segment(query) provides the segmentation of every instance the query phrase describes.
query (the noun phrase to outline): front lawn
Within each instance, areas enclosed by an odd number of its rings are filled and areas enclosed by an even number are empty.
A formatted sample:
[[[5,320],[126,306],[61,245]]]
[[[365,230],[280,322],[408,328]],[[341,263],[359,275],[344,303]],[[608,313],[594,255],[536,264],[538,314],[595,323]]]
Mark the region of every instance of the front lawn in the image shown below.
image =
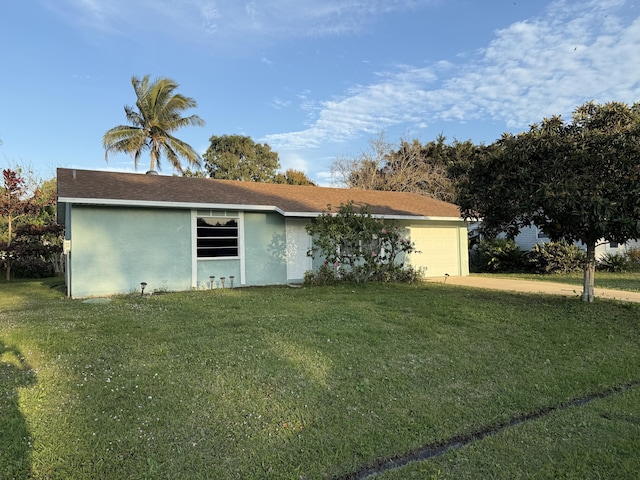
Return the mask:
[[[600,288],[621,290],[634,291],[640,291],[640,273],[635,272],[619,273],[605,272],[597,271],[595,274],[595,288]],[[509,273],[498,273],[492,274],[486,273],[484,274],[473,274],[477,276],[498,277],[527,280],[544,281],[563,283],[582,287],[583,283],[583,273],[563,274],[545,274]]]
[[[517,417],[551,409],[550,414],[507,429],[439,457],[384,474],[390,478],[481,477],[508,478],[523,476],[593,478],[631,478],[640,468],[640,306],[602,300],[590,305],[574,299],[485,291],[437,284],[344,286],[320,288],[257,288],[176,293],[148,297],[120,296],[105,304],[66,299],[49,281],[0,283],[0,466],[0,478],[121,479],[125,478],[208,479],[266,478],[301,479],[345,478],[387,459],[491,429]],[[572,400],[627,385],[603,399],[565,409],[558,408]]]

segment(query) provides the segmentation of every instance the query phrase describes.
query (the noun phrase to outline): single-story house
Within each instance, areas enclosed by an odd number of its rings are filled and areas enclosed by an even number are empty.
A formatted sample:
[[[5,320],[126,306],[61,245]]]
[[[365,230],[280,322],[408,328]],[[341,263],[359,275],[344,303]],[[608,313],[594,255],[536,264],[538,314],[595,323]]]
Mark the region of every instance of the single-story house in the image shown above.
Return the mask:
[[[468,275],[467,228],[456,205],[409,193],[287,185],[130,173],[122,173],[61,168],[57,170],[58,220],[65,228],[66,282],[68,295],[76,298],[140,292],[143,281],[147,292],[219,287],[221,276],[226,278],[226,287],[250,286],[296,283],[302,281],[305,271],[319,268],[324,260],[307,256],[313,240],[306,231],[305,225],[326,210],[329,204],[336,208],[351,201],[356,205],[368,205],[372,214],[405,229],[420,253],[412,253],[406,262],[417,267],[427,267],[426,276]]]

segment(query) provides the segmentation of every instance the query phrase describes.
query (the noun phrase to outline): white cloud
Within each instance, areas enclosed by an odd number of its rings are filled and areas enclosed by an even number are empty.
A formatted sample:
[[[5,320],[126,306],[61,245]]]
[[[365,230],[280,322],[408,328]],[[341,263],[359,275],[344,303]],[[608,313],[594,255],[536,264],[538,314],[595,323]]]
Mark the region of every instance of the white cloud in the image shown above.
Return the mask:
[[[421,97],[425,96],[421,86],[436,80],[437,76],[432,69],[422,68],[411,68],[403,66],[401,72],[393,75],[379,74],[385,81],[365,87],[358,86],[351,89],[344,98],[326,101],[318,105],[311,103],[306,95],[299,96],[303,102],[303,108],[314,114],[319,110],[316,119],[308,129],[298,132],[268,135],[266,140],[271,144],[283,147],[301,148],[306,147],[317,147],[328,141],[345,141],[362,133],[374,134],[388,126],[400,123],[420,121]]]
[[[292,102],[283,100],[277,97],[274,97],[270,103],[270,105],[274,108],[279,110],[287,108],[292,104],[290,103]]]
[[[309,171],[309,163],[303,157],[300,153],[292,151],[285,151],[280,153],[279,152],[279,157],[281,165],[281,170],[284,172],[289,169],[294,169],[300,171]]]
[[[216,4],[213,2],[207,2],[199,6],[202,19],[202,25],[206,34],[209,35],[214,35],[218,30],[218,25],[217,23],[220,17]]]
[[[346,2],[342,0],[268,0],[243,2],[234,0],[124,0],[42,0],[40,1],[72,22],[107,32],[118,32],[123,35],[143,29],[154,32],[170,33],[201,42],[207,41],[213,46],[223,42],[260,42],[266,39],[336,35],[359,31],[373,19],[385,14],[428,6],[440,0],[360,0],[356,2]],[[214,37],[218,41],[212,42],[210,37]],[[164,27],[172,25],[169,31]]]
[[[68,0],[61,2],[57,0],[41,0],[43,4],[49,9],[64,18],[71,23],[77,24],[84,28],[103,31],[109,33],[118,33],[120,29],[116,26],[123,20],[122,11],[114,2],[103,2],[99,0]]]
[[[600,0],[572,3],[562,0],[552,4],[543,17],[520,22],[497,32],[493,41],[474,57],[458,65],[441,62],[425,68],[402,66],[396,71],[379,74],[381,81],[370,85],[354,87],[338,99],[313,103],[306,94],[304,104],[320,107],[315,111],[310,109],[314,119],[306,130],[269,135],[265,139],[277,148],[317,147],[328,142],[342,142],[364,135],[370,135],[391,126],[404,124],[423,125],[439,121],[463,121],[481,120],[502,122],[509,128],[523,128],[552,114],[570,114],[575,107],[591,99],[600,102],[615,100],[631,103],[640,100],[640,18],[630,18],[628,9],[624,12],[618,9],[626,3],[621,0]]]
[[[313,178],[318,186],[331,187],[337,187],[341,186],[336,180],[333,175],[330,171],[322,171],[315,174]]]

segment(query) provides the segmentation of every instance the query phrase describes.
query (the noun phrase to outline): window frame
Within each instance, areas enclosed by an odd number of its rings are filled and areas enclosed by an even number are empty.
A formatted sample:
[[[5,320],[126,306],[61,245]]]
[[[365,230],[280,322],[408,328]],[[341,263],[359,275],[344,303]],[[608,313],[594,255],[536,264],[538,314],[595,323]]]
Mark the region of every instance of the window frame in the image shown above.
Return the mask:
[[[226,213],[210,212],[206,215],[197,211],[195,219],[195,255],[197,260],[219,260],[236,259],[240,258],[241,238],[240,216],[236,214],[234,215],[227,215]],[[200,236],[200,231],[202,228],[235,230],[235,235]],[[220,240],[235,240],[235,245],[205,246],[200,246],[200,240],[207,240],[211,241]],[[218,250],[222,250],[226,249],[235,250],[235,255],[199,255],[202,250]],[[200,220],[213,219],[223,223],[235,222],[235,228],[224,225],[200,225]]]

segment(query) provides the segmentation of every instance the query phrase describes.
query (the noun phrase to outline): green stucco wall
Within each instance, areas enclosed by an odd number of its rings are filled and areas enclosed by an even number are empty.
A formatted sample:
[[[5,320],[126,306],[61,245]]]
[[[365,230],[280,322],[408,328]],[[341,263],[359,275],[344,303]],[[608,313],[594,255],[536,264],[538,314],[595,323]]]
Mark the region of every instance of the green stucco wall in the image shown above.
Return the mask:
[[[191,288],[191,217],[189,210],[100,207],[92,207],[73,205],[70,218],[71,259],[71,295],[75,297],[95,296],[140,291],[140,282],[147,282],[146,291],[163,290],[186,290]]]
[[[246,275],[246,285],[286,284],[287,280],[286,253],[286,237],[285,218],[277,213],[244,213],[244,227]]]
[[[220,277],[226,277],[225,287],[230,288],[230,277],[234,275],[234,287],[283,284],[293,280],[287,278],[287,223],[285,218],[276,212],[247,212],[238,215],[241,225],[240,258],[226,259],[196,259],[192,239],[196,212],[186,209],[137,208],[72,205],[65,210],[66,237],[71,239],[71,252],[67,282],[72,296],[76,298],[124,293],[139,292],[141,282],[147,282],[146,292],[188,290],[194,287],[202,289],[211,288],[210,276],[215,275],[215,287],[220,288]],[[466,227],[462,221],[458,224],[431,222],[420,227],[433,228],[451,227],[460,229],[456,241],[447,245],[460,244],[457,273],[450,269],[453,274],[468,275],[468,258],[466,254]],[[388,222],[408,232],[416,226],[413,222]],[[313,261],[313,269],[317,270],[324,260],[318,256]]]
[[[197,262],[197,283],[196,288],[201,289],[212,288],[210,276],[215,276],[213,288],[222,288],[221,278],[225,277],[225,283],[224,288],[231,288],[231,281],[230,277],[234,276],[234,288],[240,285],[241,278],[240,259],[199,259]]]

